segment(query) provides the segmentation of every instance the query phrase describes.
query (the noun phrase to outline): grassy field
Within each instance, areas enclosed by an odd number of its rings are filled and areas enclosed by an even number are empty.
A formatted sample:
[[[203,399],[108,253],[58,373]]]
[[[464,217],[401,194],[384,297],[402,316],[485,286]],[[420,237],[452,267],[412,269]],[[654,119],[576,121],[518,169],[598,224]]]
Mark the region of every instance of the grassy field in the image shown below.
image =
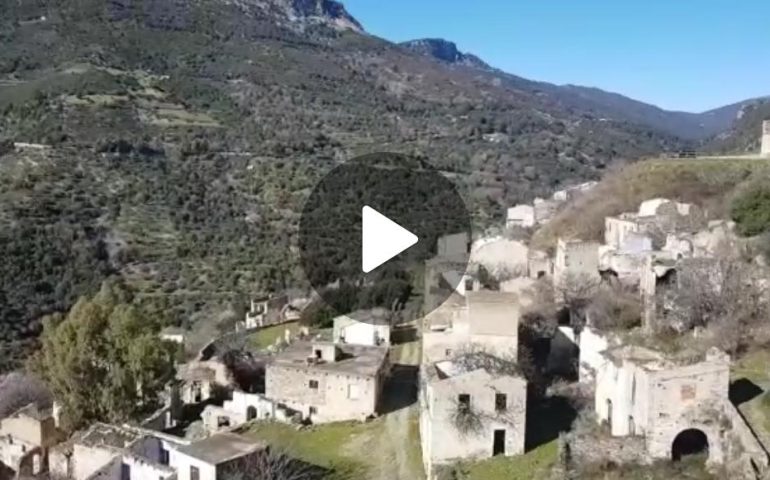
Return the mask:
[[[755,432],[765,444],[770,442],[770,371],[768,367],[770,363],[770,352],[765,350],[755,350],[746,354],[733,364],[731,371],[731,378],[733,382],[743,379],[748,380],[764,391],[750,400],[737,406],[752,427]]]
[[[299,331],[300,327],[299,322],[292,322],[283,324],[267,327],[252,334],[250,339],[252,344],[259,349],[265,349],[274,344],[278,339],[283,337],[287,329],[294,335]]]
[[[288,425],[276,423],[260,423],[252,425],[244,433],[263,440],[294,457],[318,466],[332,470],[328,480],[355,480],[366,478],[371,462],[375,460],[366,446],[377,439],[382,432],[383,418],[368,423],[342,422],[319,425],[301,429]]]
[[[478,462],[459,464],[456,468],[455,475],[458,480],[542,480],[548,478],[551,468],[557,460],[558,450],[557,440],[553,440],[523,455],[511,457],[495,457],[491,459]]]
[[[728,214],[729,200],[741,186],[760,175],[767,175],[770,170],[770,161],[761,159],[731,158],[697,158],[693,159],[661,159],[644,161],[628,165],[607,175],[595,188],[565,208],[533,236],[532,242],[535,247],[549,249],[554,247],[558,238],[577,238],[585,240],[603,240],[604,217],[636,211],[642,201],[660,197],[698,204],[707,210],[711,218],[726,218]]]

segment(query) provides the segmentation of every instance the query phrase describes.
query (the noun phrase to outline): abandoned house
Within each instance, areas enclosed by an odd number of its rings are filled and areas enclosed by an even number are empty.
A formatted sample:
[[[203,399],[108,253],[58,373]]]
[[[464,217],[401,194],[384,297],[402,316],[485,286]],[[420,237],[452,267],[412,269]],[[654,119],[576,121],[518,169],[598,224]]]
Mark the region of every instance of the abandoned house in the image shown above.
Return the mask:
[[[675,202],[667,199],[657,198],[642,202],[637,212],[629,212],[605,218],[605,244],[617,250],[627,249],[626,243],[632,234],[646,235],[652,238],[654,249],[661,249],[666,240],[667,235],[683,232],[696,232],[706,226],[706,217],[703,211],[695,205]]]
[[[333,322],[333,339],[334,343],[343,343],[374,346],[386,345],[390,343],[390,339],[392,315],[390,311],[381,308],[355,312],[349,316],[343,315],[336,317]]]
[[[646,454],[649,459],[678,459],[685,455],[702,451],[708,453],[708,463],[722,464],[728,449],[726,435],[732,429],[745,426],[728,399],[728,392],[730,380],[729,357],[715,348],[708,352],[703,360],[697,363],[681,364],[669,360],[660,353],[639,346],[627,345],[604,351],[605,362],[598,369],[596,379],[595,408],[599,421],[607,422],[612,436],[640,436],[644,438]],[[753,443],[749,437],[745,443]]]
[[[553,265],[553,279],[555,286],[566,286],[569,282],[574,281],[582,282],[589,281],[598,280],[599,276],[599,244],[594,242],[587,242],[575,239],[567,240],[559,238],[557,245],[556,253]]]
[[[527,270],[529,248],[523,242],[502,237],[485,237],[474,242],[471,251],[470,262],[473,268],[485,267],[486,271],[495,276],[526,276]]]
[[[252,455],[261,453],[266,448],[264,444],[233,433],[221,433],[201,440],[191,441],[152,431],[137,428],[96,423],[84,432],[77,434],[69,441],[59,445],[53,449],[51,473],[62,478],[71,478],[75,480],[217,480],[225,468]]]
[[[276,402],[262,394],[244,392],[240,390],[234,390],[231,394],[231,399],[224,401],[222,406],[214,405],[207,405],[201,414],[201,418],[206,429],[210,433],[215,433],[227,430],[253,420],[272,420],[285,423],[297,422],[301,417],[298,412]]]
[[[388,347],[319,342],[297,341],[275,356],[266,368],[266,397],[301,413],[303,419],[314,423],[349,420],[364,420],[378,413],[379,400],[385,380],[390,370]]]
[[[245,316],[244,325],[246,329],[250,329],[278,323],[282,320],[282,315],[284,308],[289,304],[287,295],[279,295],[260,298],[250,301],[250,307]]]
[[[48,470],[48,454],[51,447],[61,441],[62,435],[58,429],[51,409],[42,409],[33,403],[22,408],[0,421],[0,469],[2,465],[20,476],[36,476]]]
[[[448,359],[466,349],[471,347],[515,358],[518,347],[518,332],[520,312],[520,296],[514,293],[495,291],[468,292],[465,297],[453,295],[439,308],[424,318],[423,341],[423,363],[428,364]]]
[[[532,250],[528,251],[527,266],[528,277],[535,279],[538,279],[551,276],[553,273],[553,263],[546,251],[537,250]]]
[[[516,455],[524,452],[527,384],[523,377],[493,374],[482,368],[474,368],[462,363],[443,361],[424,368],[422,376],[422,390],[420,396],[420,430],[424,466],[429,479],[435,478],[436,465],[450,464],[459,460],[488,458],[498,455]]]
[[[180,401],[184,404],[197,404],[208,400],[216,396],[217,392],[217,388],[226,388],[233,385],[233,378],[227,367],[222,362],[215,360],[207,360],[205,361],[194,361],[184,364],[178,366],[176,377],[178,381],[176,388],[178,388]]]
[[[240,462],[247,462],[250,457],[267,454],[267,445],[235,433],[226,432],[214,435],[186,445],[182,445],[169,452],[169,463],[177,471],[177,480],[215,480],[222,479],[225,473],[232,469],[237,469]]]
[[[509,228],[515,227],[530,228],[535,225],[535,215],[534,206],[522,204],[507,209],[506,227]]]

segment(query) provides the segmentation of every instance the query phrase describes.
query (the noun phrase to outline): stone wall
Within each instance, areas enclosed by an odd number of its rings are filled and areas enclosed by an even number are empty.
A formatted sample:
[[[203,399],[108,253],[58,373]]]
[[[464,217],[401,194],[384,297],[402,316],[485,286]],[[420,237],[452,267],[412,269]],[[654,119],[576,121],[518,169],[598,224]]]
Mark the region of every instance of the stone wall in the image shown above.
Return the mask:
[[[572,280],[577,281],[585,281],[598,280],[599,276],[599,244],[594,242],[586,242],[578,240],[567,240],[559,239],[553,267],[554,284],[558,286],[563,286]]]
[[[382,374],[377,377],[366,377],[335,371],[300,367],[294,368],[277,365],[269,365],[266,374],[266,396],[302,413],[303,417],[309,418],[315,422],[324,422],[350,420],[364,420],[368,417],[376,414],[383,381]],[[317,388],[311,388],[311,381],[316,382]]]
[[[618,464],[642,464],[647,462],[644,438],[640,436],[626,437],[613,437],[598,431],[591,435],[565,435],[560,443],[560,448],[567,458],[568,465],[579,465],[600,464],[611,462]]]
[[[424,388],[421,397],[421,412],[420,423],[423,459],[430,479],[435,465],[449,464],[462,459],[480,459],[492,457],[495,431],[505,431],[504,455],[516,455],[524,452],[526,420],[526,397],[527,385],[525,380],[515,377],[493,377],[484,370],[476,371],[443,380],[424,381]],[[453,420],[453,415],[458,407],[458,398],[460,394],[469,395],[470,410],[479,421],[478,427],[464,432],[458,429]],[[500,412],[496,411],[496,394],[504,394],[506,398],[506,409]]]

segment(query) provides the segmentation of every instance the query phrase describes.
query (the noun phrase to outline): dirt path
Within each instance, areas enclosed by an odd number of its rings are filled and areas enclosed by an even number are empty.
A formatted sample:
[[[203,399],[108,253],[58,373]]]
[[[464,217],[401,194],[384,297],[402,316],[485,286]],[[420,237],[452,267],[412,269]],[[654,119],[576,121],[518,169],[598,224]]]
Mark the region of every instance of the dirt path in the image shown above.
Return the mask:
[[[420,357],[420,344],[418,339],[398,346],[393,349],[391,361],[394,366],[393,374],[385,392],[385,404],[390,413],[385,414],[385,423],[382,434],[376,443],[376,450],[370,453],[378,458],[371,460],[378,463],[374,469],[378,480],[418,480],[424,478],[422,467],[415,459],[419,454],[410,450],[419,449],[419,439],[409,438],[415,434],[410,425],[418,411],[416,400],[417,390],[417,373]]]

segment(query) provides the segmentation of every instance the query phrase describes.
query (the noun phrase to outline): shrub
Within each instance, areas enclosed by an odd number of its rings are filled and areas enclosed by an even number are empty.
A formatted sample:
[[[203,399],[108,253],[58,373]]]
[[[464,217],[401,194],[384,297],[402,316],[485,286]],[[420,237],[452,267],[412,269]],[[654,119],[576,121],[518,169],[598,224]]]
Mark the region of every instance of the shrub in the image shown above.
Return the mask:
[[[733,200],[731,208],[731,217],[736,223],[737,230],[741,235],[748,236],[753,236],[761,234],[770,230],[770,184],[758,184],[748,189],[740,194]]]

